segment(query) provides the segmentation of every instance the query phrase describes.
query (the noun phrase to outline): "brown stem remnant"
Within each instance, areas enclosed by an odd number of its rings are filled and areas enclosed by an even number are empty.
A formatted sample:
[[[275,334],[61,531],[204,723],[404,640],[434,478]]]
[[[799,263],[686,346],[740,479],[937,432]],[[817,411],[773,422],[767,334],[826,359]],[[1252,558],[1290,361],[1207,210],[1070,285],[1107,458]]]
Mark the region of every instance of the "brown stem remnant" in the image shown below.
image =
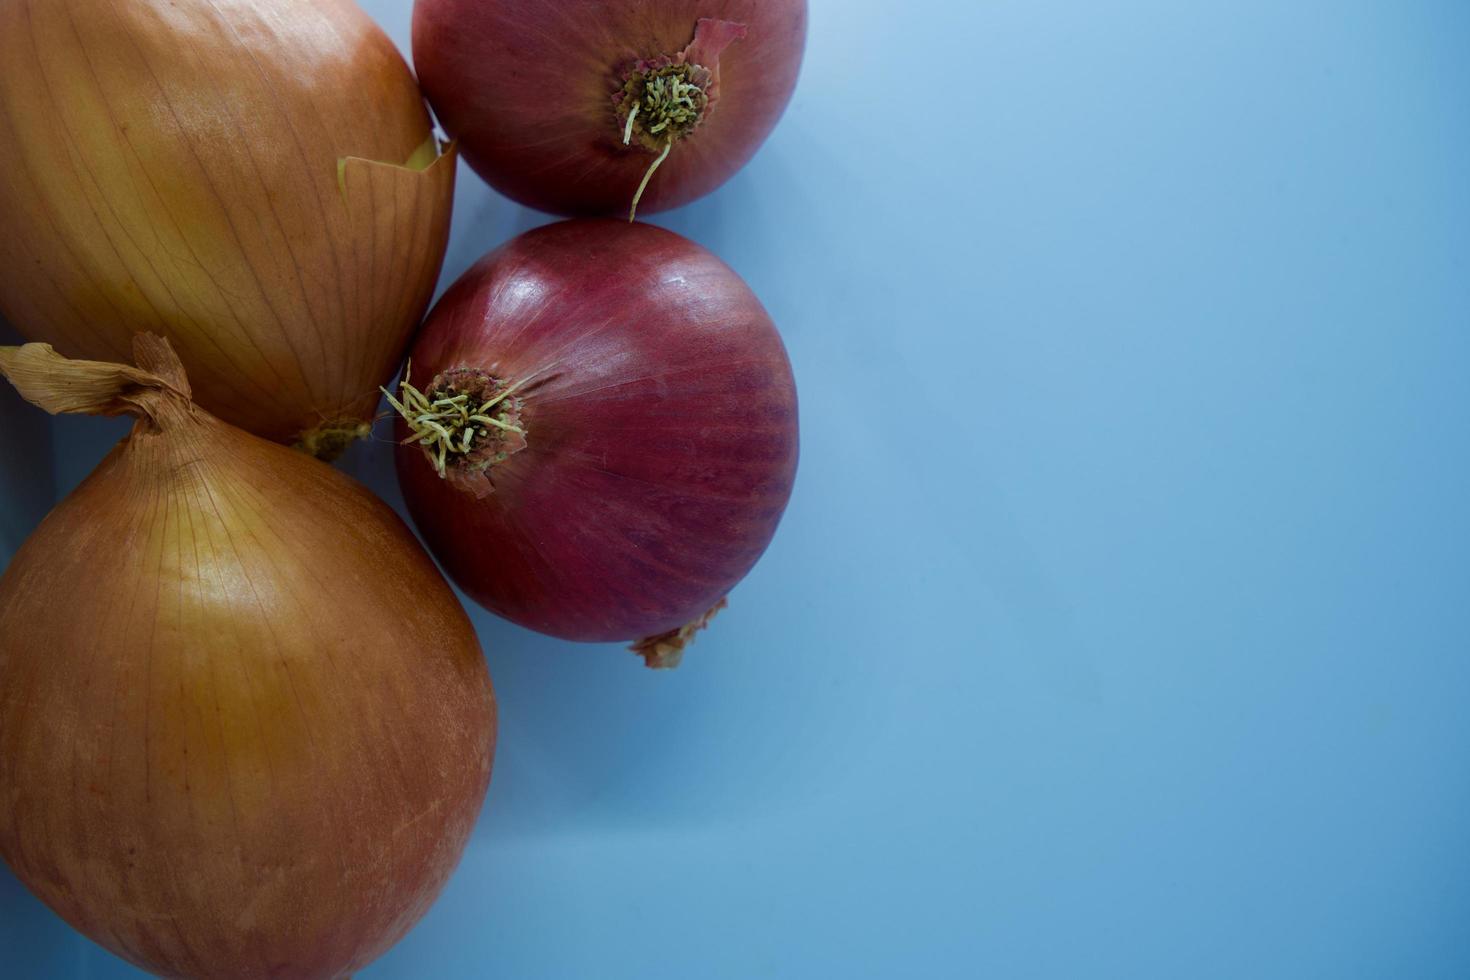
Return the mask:
[[[0,347],[0,372],[25,399],[52,414],[133,415],[157,430],[168,413],[191,411],[191,389],[180,361],[166,339],[156,335],[141,333],[133,337],[135,366],[67,358],[57,353],[48,343],[30,343],[17,347]]]
[[[641,640],[631,646],[630,650],[644,657],[646,666],[653,669],[673,669],[680,664],[684,651],[693,641],[697,633],[706,628],[714,617],[728,606],[728,598],[723,598],[695,621],[674,630]]]

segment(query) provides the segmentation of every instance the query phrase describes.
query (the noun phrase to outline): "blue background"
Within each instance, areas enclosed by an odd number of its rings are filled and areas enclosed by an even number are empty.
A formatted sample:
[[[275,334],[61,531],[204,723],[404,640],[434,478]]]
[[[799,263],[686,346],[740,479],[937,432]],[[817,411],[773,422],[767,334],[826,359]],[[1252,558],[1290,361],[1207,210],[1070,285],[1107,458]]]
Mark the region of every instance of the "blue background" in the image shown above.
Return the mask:
[[[771,551],[677,673],[655,676],[618,648],[570,647],[477,615],[503,706],[501,748],[487,810],[455,879],[423,923],[363,978],[1470,977],[1470,970],[1470,142],[1470,4],[1458,2],[1043,2],[815,0],[805,73],[787,117],[755,161],[715,195],[658,220],[717,251],[751,282],[784,330],[802,389],[804,457],[796,496]],[[121,431],[97,420],[46,420],[0,395],[4,557]],[[0,971],[11,977],[123,977],[137,974],[73,934],[0,871]],[[464,171],[445,283],[492,245],[545,219],[500,200]],[[346,464],[397,503],[384,444],[358,448]],[[408,2],[366,4],[402,44],[408,38]]]

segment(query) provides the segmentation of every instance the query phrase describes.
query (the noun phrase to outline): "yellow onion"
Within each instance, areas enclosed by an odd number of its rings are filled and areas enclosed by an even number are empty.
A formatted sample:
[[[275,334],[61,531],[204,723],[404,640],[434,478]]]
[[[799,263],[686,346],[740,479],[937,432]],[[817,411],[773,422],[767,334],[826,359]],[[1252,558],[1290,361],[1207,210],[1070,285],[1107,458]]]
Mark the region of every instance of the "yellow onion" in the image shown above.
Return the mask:
[[[48,342],[68,356],[125,362],[134,333],[147,330],[169,338],[189,372],[199,403],[221,418],[264,437],[329,456],[359,434],[376,407],[378,386],[390,377],[432,294],[448,238],[455,154],[440,155],[427,111],[412,75],[390,40],[351,0],[6,0],[0,7],[0,312],[28,339]]]
[[[190,402],[188,381],[164,340],[139,337],[136,367],[65,359],[43,344],[0,349],[0,369],[27,398],[50,411],[136,415],[133,433],[34,531],[0,580],[0,855],[35,894],[88,937],[146,970],[168,977],[330,978],[345,976],[379,955],[413,925],[437,895],[464,848],[487,789],[494,746],[495,703],[475,632],[451,591],[401,521],[369,492],[329,466],[224,424]]]

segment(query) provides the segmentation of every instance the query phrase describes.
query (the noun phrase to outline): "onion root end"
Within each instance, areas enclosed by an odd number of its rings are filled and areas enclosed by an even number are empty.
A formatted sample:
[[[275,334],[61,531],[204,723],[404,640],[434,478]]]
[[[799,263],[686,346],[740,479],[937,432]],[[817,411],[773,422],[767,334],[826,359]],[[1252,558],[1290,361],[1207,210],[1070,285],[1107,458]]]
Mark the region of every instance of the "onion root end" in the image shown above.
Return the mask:
[[[324,424],[301,434],[292,447],[325,462],[331,462],[337,459],[356,441],[369,438],[371,434],[371,424],[365,421],[348,419]]]
[[[510,383],[473,368],[458,368],[441,373],[422,391],[411,383],[411,363],[405,372],[397,397],[386,389],[382,389],[394,411],[406,422],[409,433],[403,444],[420,444],[431,464],[442,479],[472,477],[479,496],[489,492],[485,471],[526,447],[526,432],[521,419],[523,400],[515,395],[525,382]]]

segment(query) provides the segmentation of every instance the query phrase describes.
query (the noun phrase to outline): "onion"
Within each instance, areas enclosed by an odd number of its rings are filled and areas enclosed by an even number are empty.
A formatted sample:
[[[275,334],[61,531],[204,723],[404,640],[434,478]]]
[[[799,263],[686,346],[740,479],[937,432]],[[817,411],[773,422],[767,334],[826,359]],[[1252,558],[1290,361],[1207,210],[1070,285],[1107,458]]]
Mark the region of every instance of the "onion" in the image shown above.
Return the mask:
[[[0,580],[0,853],[23,882],[61,916],[96,942],[145,969],[167,977],[336,978],[379,956],[423,914],[459,859],[487,789],[494,746],[494,699],[476,637],[456,598],[401,521],[366,490],[324,464],[232,428],[190,404],[188,381],[164,340],[144,337],[138,343],[138,367],[66,360],[41,343],[0,350],[0,369],[26,397],[52,411],[137,415],[133,433],[36,529]]]
[[[789,361],[770,318],[744,282],[714,255],[674,233],[644,224],[583,220],[543,227],[511,241],[467,272],[443,297],[414,344],[408,379],[394,405],[399,410],[397,470],[410,512],[434,554],[465,592],[494,612],[535,630],[583,642],[644,638],[635,648],[654,666],[673,666],[690,638],[767,548],[790,496],[798,458],[797,402]]]
[[[806,36],[806,0],[416,0],[413,25],[414,61],[426,93],[446,130],[460,140],[466,160],[492,187],[530,207],[568,215],[604,215],[630,210],[657,211],[685,204],[717,188],[749,160],[775,125],[790,98],[798,73]]]
[[[350,0],[18,0],[0,3],[0,257],[0,312],[28,339],[51,342],[66,355],[126,361],[135,331],[151,331],[169,337],[187,367],[200,404],[233,425],[328,457],[365,429],[377,405],[377,387],[392,375],[432,295],[447,241],[454,173],[452,154],[439,157],[426,106],[406,65],[386,35]]]

